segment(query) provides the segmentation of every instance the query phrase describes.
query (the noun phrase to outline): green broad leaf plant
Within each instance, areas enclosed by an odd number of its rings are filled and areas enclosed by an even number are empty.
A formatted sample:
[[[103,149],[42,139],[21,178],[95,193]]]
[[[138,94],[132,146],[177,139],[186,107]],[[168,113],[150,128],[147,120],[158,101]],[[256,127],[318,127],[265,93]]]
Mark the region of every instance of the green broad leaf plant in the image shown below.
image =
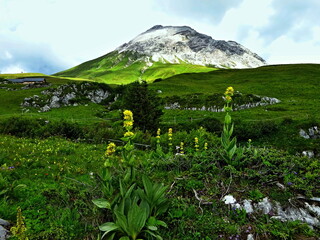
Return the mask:
[[[240,168],[241,166],[241,159],[243,159],[245,149],[237,146],[237,141],[236,137],[231,138],[233,133],[234,127],[234,123],[232,123],[232,118],[230,114],[232,110],[231,101],[232,103],[232,97],[234,93],[234,89],[232,87],[228,87],[226,90],[224,99],[226,103],[224,107],[226,114],[225,116],[223,130],[221,136],[221,142],[223,150],[222,152],[222,156],[225,161],[227,164],[236,168]]]
[[[126,146],[122,150],[122,160],[117,165],[112,161],[113,155],[116,152],[114,144],[110,143],[107,148],[106,155],[107,159],[104,165],[100,179],[103,185],[103,194],[105,198],[96,199],[92,201],[98,208],[110,209],[113,217],[113,222],[106,222],[98,227],[103,233],[101,239],[114,240],[112,239],[129,240],[154,239],[162,239],[158,232],[158,227],[167,227],[166,223],[157,218],[168,210],[168,201],[166,197],[166,192],[167,188],[162,184],[156,183],[152,183],[148,177],[142,175],[142,186],[139,187],[136,175],[136,171],[134,162],[135,158],[131,153],[133,145],[130,141],[134,135],[131,131],[133,123],[132,111],[124,110],[124,126],[127,131],[125,135],[127,142]],[[117,176],[115,176],[115,168],[121,169]],[[130,156],[129,160],[126,156]]]

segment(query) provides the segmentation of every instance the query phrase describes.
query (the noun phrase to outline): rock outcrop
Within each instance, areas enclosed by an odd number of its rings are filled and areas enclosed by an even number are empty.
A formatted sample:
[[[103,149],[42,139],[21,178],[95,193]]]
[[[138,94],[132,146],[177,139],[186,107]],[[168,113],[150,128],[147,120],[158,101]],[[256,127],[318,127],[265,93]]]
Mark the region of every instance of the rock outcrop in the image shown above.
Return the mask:
[[[27,107],[31,107],[38,108],[40,112],[46,112],[53,108],[59,108],[65,106],[77,106],[81,104],[86,104],[89,102],[97,103],[101,103],[108,98],[111,94],[112,90],[100,84],[86,82],[88,83],[74,84],[62,85],[57,88],[52,88],[45,90],[41,92],[42,96],[35,95],[31,97],[25,98],[21,106],[26,108]]]

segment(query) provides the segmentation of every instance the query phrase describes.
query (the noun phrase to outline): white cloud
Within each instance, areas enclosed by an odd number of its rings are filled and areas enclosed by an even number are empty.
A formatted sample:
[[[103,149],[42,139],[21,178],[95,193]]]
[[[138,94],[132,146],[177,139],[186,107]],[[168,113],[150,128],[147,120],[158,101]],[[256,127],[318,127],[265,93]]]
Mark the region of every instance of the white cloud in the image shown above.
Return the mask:
[[[80,63],[106,54],[154,25],[187,25],[202,33],[209,35],[216,39],[234,40],[267,59],[269,63],[279,62],[283,63],[295,61],[303,62],[315,59],[320,63],[314,56],[319,55],[320,29],[318,18],[318,12],[320,12],[320,2],[316,0],[303,1],[299,0],[194,0],[141,0],[137,1],[125,0],[110,1],[100,0],[27,0],[0,0],[0,72],[16,63],[18,69],[22,68],[26,71],[37,71],[44,70],[50,73],[68,68]],[[288,48],[294,46],[294,50]]]

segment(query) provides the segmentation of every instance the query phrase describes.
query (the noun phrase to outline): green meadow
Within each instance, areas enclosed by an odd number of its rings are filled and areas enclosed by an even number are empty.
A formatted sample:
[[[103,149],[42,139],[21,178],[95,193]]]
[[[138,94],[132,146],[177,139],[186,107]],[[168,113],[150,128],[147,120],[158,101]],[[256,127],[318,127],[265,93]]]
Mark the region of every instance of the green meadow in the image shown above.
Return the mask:
[[[319,159],[320,139],[305,139],[299,136],[300,130],[320,125],[320,97],[318,90],[320,83],[320,64],[306,64],[267,66],[254,69],[216,69],[184,64],[179,65],[155,64],[143,73],[143,79],[150,81],[149,88],[163,98],[175,96],[187,98],[192,94],[212,95],[217,94],[222,97],[227,87],[231,86],[242,94],[255,94],[279,99],[281,103],[230,112],[234,126],[231,136],[223,138],[226,134],[226,113],[188,110],[165,110],[161,118],[158,132],[144,132],[135,127],[135,116],[124,116],[122,110],[100,104],[90,103],[84,105],[64,107],[41,112],[33,108],[23,109],[20,105],[24,98],[39,95],[43,90],[85,80],[111,83],[115,92],[125,84],[141,78],[141,74],[132,68],[122,69],[129,57],[106,73],[97,69],[113,64],[105,60],[88,62],[54,76],[35,74],[0,75],[0,78],[35,77],[46,77],[51,86],[23,90],[20,84],[0,84],[0,218],[8,220],[12,226],[21,229],[9,239],[54,240],[58,239],[79,240],[119,239],[123,240],[176,239],[190,240],[247,239],[250,234],[256,239],[295,239],[316,240],[320,235],[319,226],[310,227],[301,221],[280,221],[273,211],[266,214],[259,212],[248,213],[240,208],[235,208],[222,202],[225,196],[232,195],[240,203],[246,199],[256,204],[267,198],[280,204],[284,209],[303,205],[303,198],[311,204],[311,197],[320,197],[320,164]],[[316,156],[312,158],[301,156],[304,150],[313,151]],[[23,217],[18,218],[25,226],[17,224],[17,211],[20,207]],[[237,142],[231,140],[237,137]]]

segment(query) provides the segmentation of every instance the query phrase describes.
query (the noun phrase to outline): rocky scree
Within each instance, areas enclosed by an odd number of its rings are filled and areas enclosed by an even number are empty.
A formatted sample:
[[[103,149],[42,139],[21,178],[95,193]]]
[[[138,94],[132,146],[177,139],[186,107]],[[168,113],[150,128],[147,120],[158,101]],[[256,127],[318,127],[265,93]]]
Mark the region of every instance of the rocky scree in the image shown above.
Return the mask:
[[[223,96],[219,94],[207,95],[201,94],[191,94],[183,96],[174,96],[165,98],[165,109],[196,110],[200,111],[223,112],[224,108],[225,101]],[[255,107],[271,105],[275,104],[280,103],[280,100],[276,98],[266,97],[262,97],[257,95],[249,94],[243,94],[237,91],[233,97],[233,109],[234,111],[246,109]]]
[[[46,112],[53,108],[59,108],[65,106],[77,106],[82,104],[86,104],[90,102],[100,104],[114,101],[113,91],[109,86],[105,84],[84,82],[79,84],[70,84],[62,85],[56,88],[51,88],[47,90],[41,91],[42,96],[35,95],[31,97],[25,98],[21,105],[23,107],[30,107],[37,108],[39,112]]]

